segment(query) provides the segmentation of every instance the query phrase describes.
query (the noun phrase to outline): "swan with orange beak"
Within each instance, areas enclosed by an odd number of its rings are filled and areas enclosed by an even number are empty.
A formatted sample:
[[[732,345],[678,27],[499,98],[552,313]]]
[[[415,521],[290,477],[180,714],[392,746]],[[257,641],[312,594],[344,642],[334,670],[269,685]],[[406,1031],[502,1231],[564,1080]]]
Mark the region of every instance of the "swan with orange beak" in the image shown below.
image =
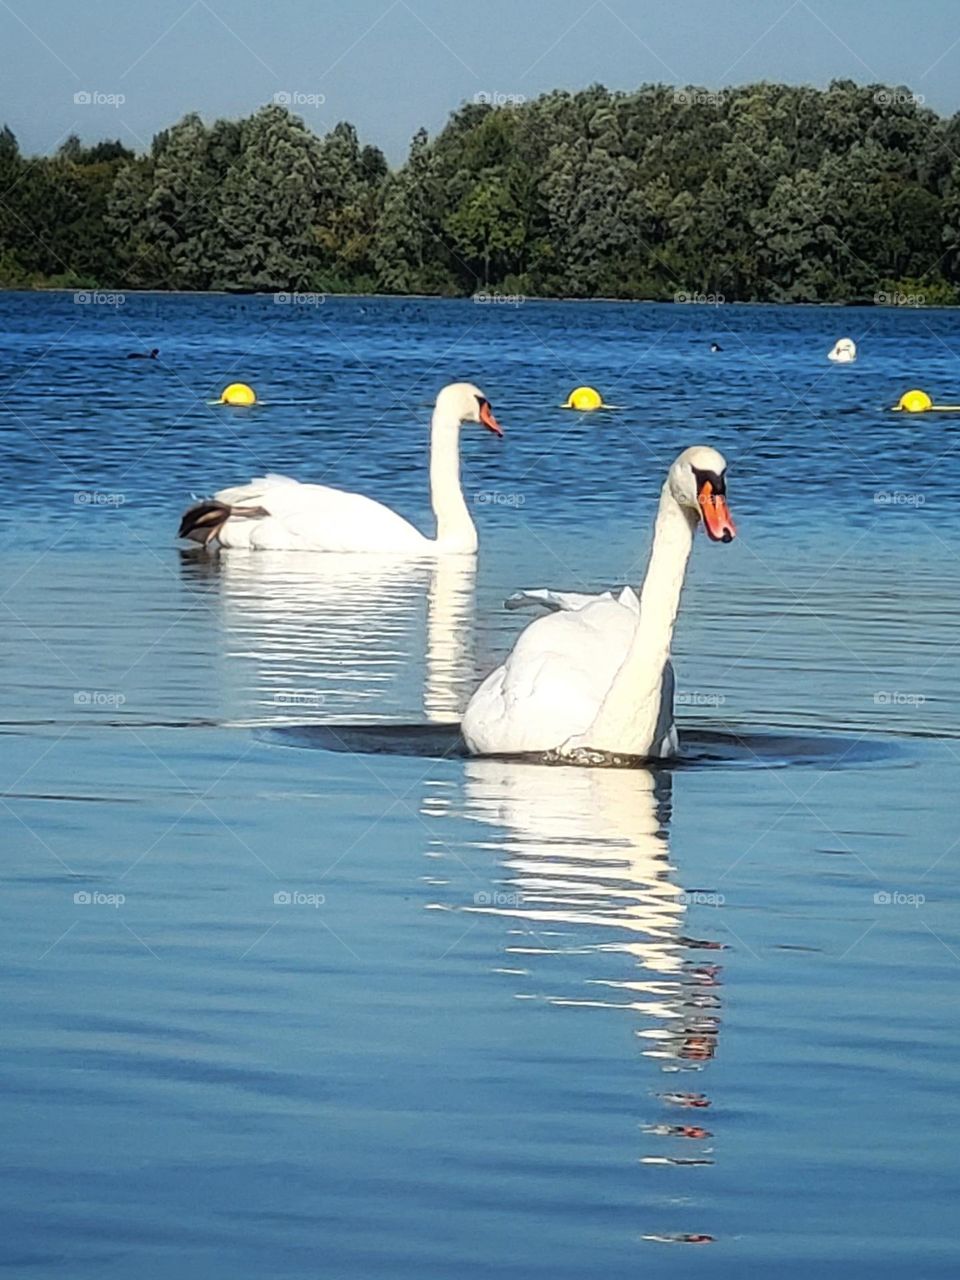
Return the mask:
[[[647,571],[639,595],[628,586],[617,597],[610,592],[597,596],[539,590],[524,591],[508,600],[508,607],[546,606],[554,612],[527,625],[504,663],[491,673],[474,694],[463,717],[462,734],[469,751],[476,755],[537,754],[556,761],[605,764],[619,757],[666,757],[676,753],[678,740],[673,714],[674,678],[670,650],[685,573],[696,530],[701,524],[711,541],[729,543],[737,536],[726,495],[727,460],[710,446],[687,448],[671,465],[661,492]]]
[[[189,508],[182,517],[178,535],[208,546],[214,541],[224,549],[375,553],[400,556],[474,555],[478,548],[478,535],[461,487],[459,449],[460,428],[463,423],[478,423],[499,438],[504,434],[484,393],[472,383],[458,383],[446,385],[437,396],[431,420],[429,460],[430,497],[436,520],[436,537],[428,537],[392,509],[366,496],[271,473],[245,484],[223,490]]]

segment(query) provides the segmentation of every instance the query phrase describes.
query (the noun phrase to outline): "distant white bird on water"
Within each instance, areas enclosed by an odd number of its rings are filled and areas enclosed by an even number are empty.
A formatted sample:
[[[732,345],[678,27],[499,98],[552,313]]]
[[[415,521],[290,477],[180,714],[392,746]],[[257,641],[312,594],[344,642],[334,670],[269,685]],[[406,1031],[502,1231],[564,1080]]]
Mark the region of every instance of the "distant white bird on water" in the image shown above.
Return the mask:
[[[857,350],[856,345],[852,339],[848,338],[840,338],[828,354],[828,359],[837,363],[851,363],[855,361],[857,357]]]

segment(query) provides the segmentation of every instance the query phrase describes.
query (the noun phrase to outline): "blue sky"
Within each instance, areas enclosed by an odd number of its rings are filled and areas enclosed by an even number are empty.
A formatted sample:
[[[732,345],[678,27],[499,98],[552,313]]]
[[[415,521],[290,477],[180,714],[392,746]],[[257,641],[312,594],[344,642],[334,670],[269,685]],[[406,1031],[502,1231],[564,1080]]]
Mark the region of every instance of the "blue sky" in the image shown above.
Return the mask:
[[[87,141],[118,136],[137,150],[147,145],[153,133],[194,109],[207,118],[240,116],[283,93],[318,133],[346,118],[397,163],[420,124],[435,132],[455,106],[479,93],[532,96],[554,87],[574,89],[599,81],[611,88],[630,89],[647,80],[702,84],[712,88],[764,78],[823,85],[836,76],[906,85],[942,114],[960,109],[960,4],[953,0],[736,0],[397,0],[67,0],[0,0],[0,121],[10,124],[26,152],[50,152],[72,131]],[[75,93],[94,95],[90,103],[74,102]]]

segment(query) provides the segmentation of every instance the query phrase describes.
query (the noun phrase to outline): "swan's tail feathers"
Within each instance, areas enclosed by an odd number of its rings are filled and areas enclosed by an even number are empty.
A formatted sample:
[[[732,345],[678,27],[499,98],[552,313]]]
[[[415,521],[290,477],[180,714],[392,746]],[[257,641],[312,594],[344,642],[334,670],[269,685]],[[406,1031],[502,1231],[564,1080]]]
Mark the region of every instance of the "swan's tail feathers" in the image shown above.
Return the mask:
[[[233,513],[233,509],[227,504],[213,500],[199,502],[190,508],[182,515],[177,537],[186,538],[205,546],[216,538],[223,526]]]

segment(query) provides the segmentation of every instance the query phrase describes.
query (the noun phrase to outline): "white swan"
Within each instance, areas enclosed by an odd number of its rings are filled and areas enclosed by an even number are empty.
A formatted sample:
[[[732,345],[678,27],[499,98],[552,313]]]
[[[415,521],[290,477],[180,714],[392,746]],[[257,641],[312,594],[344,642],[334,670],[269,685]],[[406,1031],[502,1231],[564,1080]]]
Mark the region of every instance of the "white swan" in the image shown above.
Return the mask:
[[[852,339],[848,338],[840,338],[828,354],[828,359],[834,362],[841,363],[850,363],[855,361],[857,356],[857,350],[856,345]]]
[[[461,726],[467,748],[476,755],[545,752],[589,763],[593,753],[655,757],[673,755],[678,744],[673,719],[673,677],[669,650],[695,527],[702,521],[711,539],[728,543],[736,535],[725,497],[726,460],[714,449],[697,445],[682,452],[670,468],[661,494],[649,564],[640,597],[627,587],[616,599],[609,593],[593,598],[572,593],[528,592],[512,598],[513,604],[546,603],[559,611],[534,621],[524,630],[507,660],[487,677],[468,704]]]
[[[477,533],[460,486],[459,433],[461,422],[479,422],[500,437],[503,433],[484,394],[471,383],[448,384],[438,395],[432,417],[430,455],[430,491],[437,524],[437,538],[428,538],[390,508],[366,496],[273,474],[254,479],[249,484],[219,491],[212,500],[199,503],[187,510],[182,518],[178,535],[206,545],[215,539],[225,548],[383,553],[401,555],[473,554],[478,549]]]

